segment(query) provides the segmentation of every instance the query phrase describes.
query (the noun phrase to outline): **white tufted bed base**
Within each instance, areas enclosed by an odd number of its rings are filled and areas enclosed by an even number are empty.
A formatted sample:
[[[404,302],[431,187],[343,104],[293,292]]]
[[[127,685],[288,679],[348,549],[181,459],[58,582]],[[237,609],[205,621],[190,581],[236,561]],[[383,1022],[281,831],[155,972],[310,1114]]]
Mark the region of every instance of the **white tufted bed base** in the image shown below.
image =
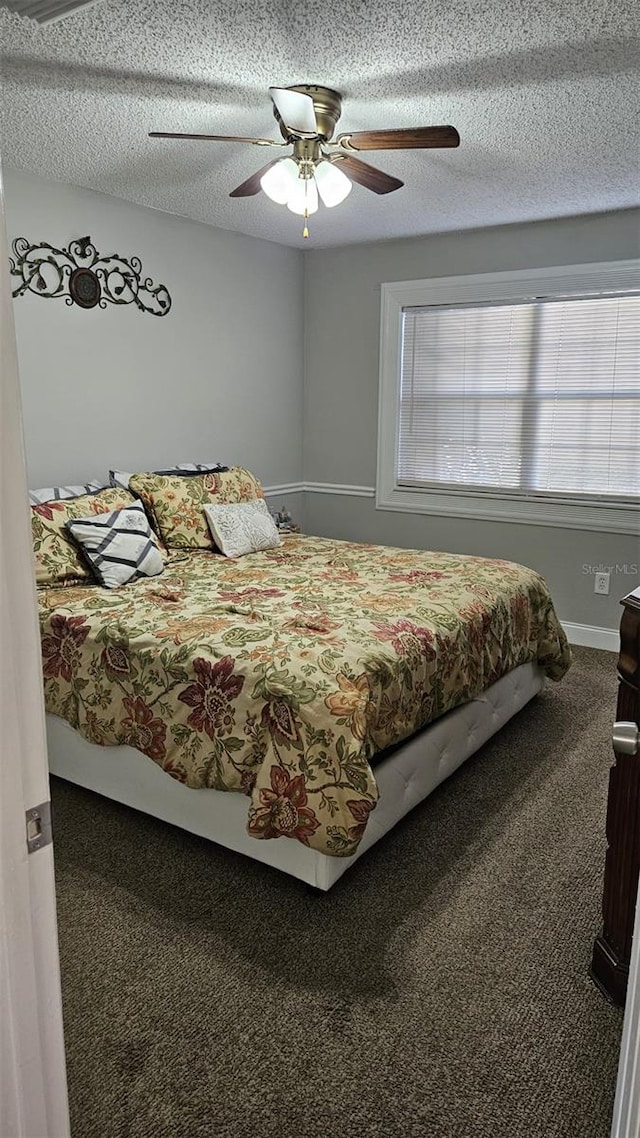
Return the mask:
[[[209,790],[190,790],[167,775],[145,755],[127,746],[103,747],[87,742],[60,717],[46,715],[50,768],[51,773],[293,875],[320,890],[327,891],[352,864],[492,736],[542,688],[545,677],[536,664],[524,664],[496,682],[477,699],[444,715],[374,766],[380,796],[379,804],[371,815],[357,853],[349,858],[334,858],[314,851],[291,839],[257,840],[246,834],[247,802],[245,795]]]

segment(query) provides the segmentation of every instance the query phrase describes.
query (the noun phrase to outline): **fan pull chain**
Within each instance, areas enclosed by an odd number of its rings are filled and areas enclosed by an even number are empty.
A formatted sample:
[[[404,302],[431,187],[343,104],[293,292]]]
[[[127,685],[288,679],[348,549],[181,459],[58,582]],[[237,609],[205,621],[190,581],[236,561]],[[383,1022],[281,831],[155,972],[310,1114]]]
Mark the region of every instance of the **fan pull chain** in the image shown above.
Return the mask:
[[[303,239],[307,239],[309,237],[308,222],[308,209],[307,205],[308,195],[308,177],[305,181],[304,188],[305,205],[303,217],[304,221],[303,229],[302,233]]]

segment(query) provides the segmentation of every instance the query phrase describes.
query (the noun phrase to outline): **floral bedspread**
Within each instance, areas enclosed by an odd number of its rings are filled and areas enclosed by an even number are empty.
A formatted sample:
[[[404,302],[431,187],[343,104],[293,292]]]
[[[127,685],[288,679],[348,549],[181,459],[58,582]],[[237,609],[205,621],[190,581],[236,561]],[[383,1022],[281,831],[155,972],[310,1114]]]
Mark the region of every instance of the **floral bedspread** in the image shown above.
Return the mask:
[[[245,792],[250,798],[248,833],[257,838],[291,837],[328,855],[353,855],[379,796],[369,761],[376,752],[403,740],[441,714],[475,697],[501,676],[526,661],[537,660],[551,679],[560,679],[570,664],[570,652],[544,581],[535,571],[507,561],[352,543],[294,535],[277,548],[231,560],[203,551],[173,553],[162,576],[141,580],[115,591],[87,585],[39,590],[46,707],[96,744],[130,744],[189,787]]]

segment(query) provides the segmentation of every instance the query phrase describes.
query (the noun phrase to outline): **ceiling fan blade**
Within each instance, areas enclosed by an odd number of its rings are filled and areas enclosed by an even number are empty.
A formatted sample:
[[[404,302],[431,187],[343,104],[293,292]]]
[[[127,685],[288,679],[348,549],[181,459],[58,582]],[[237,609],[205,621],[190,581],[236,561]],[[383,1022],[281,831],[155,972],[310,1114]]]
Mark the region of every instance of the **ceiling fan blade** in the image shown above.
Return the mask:
[[[256,195],[261,189],[260,180],[268,170],[280,160],[277,158],[272,160],[263,167],[253,174],[245,181],[228,194],[231,197],[242,197]]]
[[[373,166],[349,155],[339,156],[331,158],[345,174],[355,182],[378,194],[385,194],[401,188],[404,184],[401,180],[387,174]]]
[[[254,138],[239,136],[229,136],[202,134],[163,132],[149,132],[149,137],[156,138],[174,138],[181,139],[221,141],[241,143],[249,143],[262,146],[280,146],[287,144],[283,141],[278,141],[260,138]]]
[[[363,131],[340,135],[335,142],[348,150],[366,151],[371,150],[429,148],[457,147],[461,141],[458,132],[452,125],[401,129]]]
[[[313,101],[311,97],[300,92],[270,86],[269,93],[280,117],[286,128],[297,135],[313,138],[317,137],[318,131]]]

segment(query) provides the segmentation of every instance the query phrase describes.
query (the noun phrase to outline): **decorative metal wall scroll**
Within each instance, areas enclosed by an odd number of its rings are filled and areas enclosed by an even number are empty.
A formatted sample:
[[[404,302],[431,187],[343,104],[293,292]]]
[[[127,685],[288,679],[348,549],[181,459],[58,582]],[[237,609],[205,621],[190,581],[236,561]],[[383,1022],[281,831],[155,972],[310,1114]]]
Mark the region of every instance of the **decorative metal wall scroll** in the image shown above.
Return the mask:
[[[76,304],[82,308],[107,307],[107,303],[118,305],[135,304],[140,310],[158,316],[165,316],[171,308],[171,298],[165,285],[155,286],[151,278],[141,279],[141,262],[136,256],[127,259],[116,254],[100,256],[88,236],[70,242],[67,249],[57,249],[44,242],[32,245],[24,238],[16,238],[12,245],[14,256],[9,258],[11,275],[20,282],[13,292],[14,298],[30,292],[43,297],[65,296],[66,305]]]

